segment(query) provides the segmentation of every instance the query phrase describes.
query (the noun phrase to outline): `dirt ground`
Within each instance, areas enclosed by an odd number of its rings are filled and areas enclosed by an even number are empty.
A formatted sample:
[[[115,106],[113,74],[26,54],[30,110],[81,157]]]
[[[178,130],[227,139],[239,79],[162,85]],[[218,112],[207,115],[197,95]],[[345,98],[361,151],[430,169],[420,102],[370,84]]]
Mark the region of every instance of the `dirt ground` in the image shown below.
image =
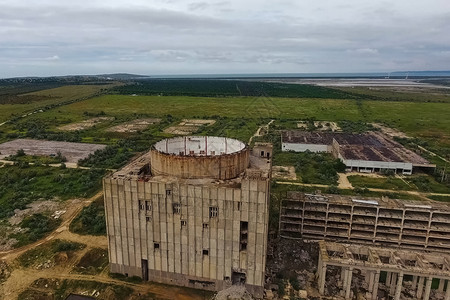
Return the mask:
[[[110,117],[98,117],[80,122],[70,124],[59,127],[58,129],[64,131],[74,131],[87,129],[92,127],[100,123],[107,121],[114,120],[114,118]]]
[[[160,123],[161,119],[152,118],[154,119],[149,118],[151,119],[139,119],[117,125],[106,130],[106,131],[111,132],[118,132],[123,133],[130,132],[130,133],[139,131],[144,130],[151,125]]]
[[[338,132],[343,130],[338,126],[338,125],[336,122],[324,121],[314,121],[314,125],[317,131],[327,131]],[[297,124],[297,128],[302,128],[306,129],[308,127],[308,123],[305,121],[299,121]]]
[[[293,166],[273,166],[272,169],[272,177],[275,179],[293,180],[297,180],[297,176],[295,171],[295,167]]]
[[[169,127],[164,130],[165,133],[167,133],[179,135],[188,135],[192,133],[197,131],[200,127],[205,125],[209,126],[213,125],[216,121],[215,120],[193,119],[183,119],[178,125]]]
[[[18,150],[23,149],[27,155],[44,155],[46,156],[55,155],[59,152],[66,158],[68,163],[77,163],[81,159],[86,158],[89,154],[106,147],[106,145],[81,143],[64,142],[26,139],[17,139],[12,141],[0,144],[0,159],[7,157],[7,156],[16,154]]]
[[[79,213],[83,207],[87,206],[101,195],[102,191],[94,196],[88,199],[72,201],[68,206],[66,212],[62,217],[63,221],[61,225],[47,237],[30,245],[8,251],[0,251],[0,299],[17,299],[18,295],[27,290],[30,299],[54,299],[52,295],[55,289],[62,284],[64,280],[71,280],[67,285],[67,290],[73,289],[78,293],[88,295],[95,295],[99,299],[113,299],[111,288],[100,290],[91,287],[98,283],[124,286],[134,289],[127,299],[155,299],[193,300],[210,299],[205,293],[173,286],[154,284],[149,282],[141,283],[132,283],[119,280],[110,277],[108,267],[104,268],[100,273],[95,275],[74,273],[74,269],[86,254],[96,248],[107,249],[107,236],[101,236],[78,235],[69,231],[69,225]],[[37,270],[35,265],[27,268],[20,266],[16,259],[23,253],[40,245],[50,242],[55,239],[60,239],[80,243],[86,245],[84,249],[76,251],[65,261],[46,264],[44,268]],[[90,287],[83,286],[83,282],[88,283]],[[65,258],[63,254],[58,257]],[[42,294],[45,298],[39,298]],[[150,298],[142,295],[150,295]],[[73,287],[74,283],[77,287]]]
[[[372,123],[372,124],[375,128],[379,128],[381,131],[383,133],[388,136],[392,138],[394,137],[405,138],[410,138],[406,134],[396,129],[388,127],[382,124],[378,123]]]

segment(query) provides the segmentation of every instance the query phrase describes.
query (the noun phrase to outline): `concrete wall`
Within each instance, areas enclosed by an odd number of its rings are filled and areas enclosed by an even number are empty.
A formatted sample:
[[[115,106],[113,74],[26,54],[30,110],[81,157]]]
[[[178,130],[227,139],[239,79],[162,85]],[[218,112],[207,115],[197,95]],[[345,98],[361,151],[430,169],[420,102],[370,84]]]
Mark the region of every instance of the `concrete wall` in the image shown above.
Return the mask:
[[[182,156],[164,153],[157,150],[152,150],[151,155],[151,170],[153,175],[166,175],[192,179],[201,178],[228,179],[238,177],[249,165],[249,152],[248,148],[244,148],[243,150],[230,154],[215,156],[199,156],[195,157],[191,156]]]
[[[284,143],[283,143],[282,144],[282,151],[287,151],[304,152],[308,150],[312,152],[331,152],[331,146],[327,145],[307,144]]]
[[[105,202],[111,271],[130,275],[142,276],[142,259],[148,260],[149,280],[164,283],[214,290],[218,290],[231,285],[232,271],[246,273],[246,285],[257,297],[261,297],[263,290],[268,229],[269,192],[270,182],[266,177],[256,180],[242,179],[241,188],[235,188],[208,186],[199,186],[151,181],[147,182],[132,180],[105,178],[104,183]],[[247,250],[240,250],[240,229],[241,221],[248,222]],[[218,217],[210,217],[209,207],[218,207]],[[181,204],[181,214],[174,213],[173,204]],[[151,206],[148,211],[145,207],[145,201]],[[155,243],[159,243],[159,249],[155,248]],[[143,210],[138,204],[144,204]],[[209,251],[206,256],[203,250]]]

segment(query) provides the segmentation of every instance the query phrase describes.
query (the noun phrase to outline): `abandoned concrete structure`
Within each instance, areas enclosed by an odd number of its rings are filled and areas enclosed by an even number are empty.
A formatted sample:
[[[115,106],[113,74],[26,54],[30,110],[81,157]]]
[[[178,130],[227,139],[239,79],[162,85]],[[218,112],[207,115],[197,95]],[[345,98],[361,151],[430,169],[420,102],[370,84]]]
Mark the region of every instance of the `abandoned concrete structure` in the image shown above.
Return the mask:
[[[346,171],[371,172],[379,172],[385,170],[389,170],[406,175],[411,175],[414,168],[435,168],[436,166],[414,152],[409,150],[381,133],[373,132],[366,134],[357,134],[322,132],[309,132],[296,130],[282,132],[282,151],[288,151],[303,152],[307,151],[332,153],[334,157],[338,158],[347,166]]]
[[[357,245],[349,245],[320,241],[319,259],[317,272],[319,293],[324,296],[327,273],[327,269],[336,268],[340,271],[340,281],[341,294],[347,299],[353,299],[353,290],[366,291],[365,299],[378,299],[379,292],[383,292],[389,296],[383,298],[396,300],[403,299],[438,299],[437,293],[440,299],[450,300],[450,255],[446,254],[420,251],[402,250],[384,247],[373,247]],[[354,274],[365,277],[363,284],[354,280]],[[432,284],[433,280],[437,281],[437,289],[432,291]]]
[[[358,198],[346,196],[314,194],[307,194],[296,192],[288,192],[282,200],[280,215],[280,233],[283,237],[292,238],[302,238],[308,240],[330,240],[334,241],[381,245],[385,246],[438,251],[448,253],[450,249],[450,209],[447,205],[439,203],[389,199],[385,197],[381,198]]]
[[[220,290],[234,283],[244,283],[249,291],[262,298],[266,257],[272,147],[266,144],[257,144],[251,152],[245,144],[237,140],[219,137],[189,136],[162,140],[154,145],[152,150],[103,180],[104,188],[110,264],[111,271],[133,276],[140,276],[146,280],[210,290]]]

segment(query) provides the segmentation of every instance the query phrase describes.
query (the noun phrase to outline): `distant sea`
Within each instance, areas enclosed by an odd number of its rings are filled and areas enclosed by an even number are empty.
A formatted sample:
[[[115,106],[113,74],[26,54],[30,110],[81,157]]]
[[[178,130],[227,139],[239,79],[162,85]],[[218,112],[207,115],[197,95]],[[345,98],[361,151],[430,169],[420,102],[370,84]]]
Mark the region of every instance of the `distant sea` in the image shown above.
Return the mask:
[[[392,72],[358,73],[271,73],[249,74],[201,74],[179,75],[151,75],[150,78],[172,78],[209,79],[220,78],[224,79],[231,78],[384,78],[388,77],[393,79],[396,78],[416,78],[439,77],[450,77],[450,71],[398,71]]]

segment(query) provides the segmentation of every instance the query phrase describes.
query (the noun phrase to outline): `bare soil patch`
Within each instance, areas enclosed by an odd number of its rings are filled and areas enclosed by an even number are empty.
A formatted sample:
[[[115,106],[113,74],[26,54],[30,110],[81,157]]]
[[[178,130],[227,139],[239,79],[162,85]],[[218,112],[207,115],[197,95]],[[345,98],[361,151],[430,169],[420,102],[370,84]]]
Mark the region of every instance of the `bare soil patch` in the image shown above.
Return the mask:
[[[372,123],[373,126],[380,129],[382,133],[392,138],[394,137],[405,138],[411,138],[408,136],[404,133],[403,132],[393,128],[391,128],[379,123]]]
[[[16,154],[18,150],[23,149],[26,155],[55,156],[59,151],[62,156],[66,157],[67,162],[76,163],[81,159],[88,157],[92,153],[99,149],[103,149],[107,146],[98,144],[77,143],[67,142],[50,141],[27,139],[17,139],[12,141],[0,144],[0,159],[7,157],[7,156]]]
[[[112,117],[98,117],[79,122],[66,125],[60,127],[57,129],[64,131],[74,131],[87,129],[92,127],[103,122],[108,121],[114,120],[114,118]]]
[[[169,127],[164,130],[165,133],[167,133],[179,135],[188,135],[192,133],[197,131],[202,126],[209,126],[213,125],[216,121],[215,120],[193,119],[183,119],[178,125]]]
[[[342,130],[336,122],[324,121],[314,121],[314,124],[315,130],[320,131],[327,131],[338,132],[342,131]],[[297,128],[301,128],[306,129],[308,128],[308,122],[306,121],[299,121],[297,124]]]
[[[297,180],[297,176],[295,171],[295,167],[293,166],[273,166],[272,169],[272,177],[275,179],[293,180]]]
[[[117,125],[106,130],[106,131],[111,132],[119,132],[123,133],[130,132],[130,133],[139,131],[144,130],[150,126],[151,125],[157,124],[161,122],[161,119],[154,118],[150,118],[148,119],[139,119],[124,123]]]

